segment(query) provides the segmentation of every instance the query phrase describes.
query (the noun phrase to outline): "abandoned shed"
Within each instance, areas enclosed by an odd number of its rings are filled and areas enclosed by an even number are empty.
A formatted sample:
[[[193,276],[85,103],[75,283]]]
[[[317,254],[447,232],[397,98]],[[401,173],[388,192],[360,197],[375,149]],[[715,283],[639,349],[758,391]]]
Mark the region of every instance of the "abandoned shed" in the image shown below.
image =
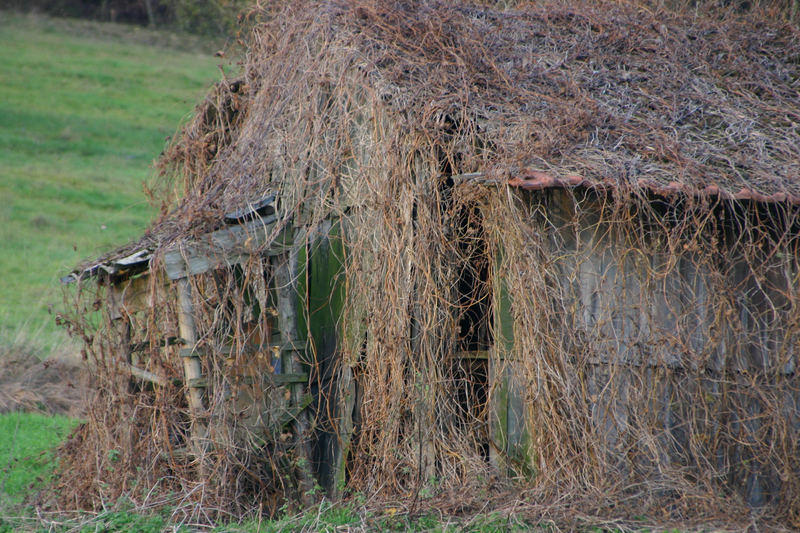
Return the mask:
[[[66,449],[61,482],[67,498],[90,507],[110,496],[166,490],[224,510],[276,509],[285,498],[310,502],[321,489],[334,498],[349,490],[417,498],[420,493],[479,487],[464,500],[507,487],[522,487],[530,502],[561,501],[567,493],[601,511],[628,502],[639,514],[671,502],[676,517],[725,510],[731,520],[759,507],[784,523],[800,525],[800,380],[796,370],[800,327],[798,248],[800,189],[800,42],[796,29],[752,18],[712,20],[599,2],[575,5],[541,4],[524,11],[501,11],[446,2],[333,1],[291,6],[253,29],[241,79],[218,83],[162,159],[168,207],[141,239],[73,272],[75,307],[62,318],[73,333],[82,337],[98,384],[88,421]]]

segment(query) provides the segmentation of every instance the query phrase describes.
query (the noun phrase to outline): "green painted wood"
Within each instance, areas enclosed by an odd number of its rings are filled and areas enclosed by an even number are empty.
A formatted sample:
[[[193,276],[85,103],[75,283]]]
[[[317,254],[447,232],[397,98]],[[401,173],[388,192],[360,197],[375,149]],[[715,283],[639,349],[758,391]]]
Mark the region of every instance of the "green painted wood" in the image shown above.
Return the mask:
[[[494,357],[490,358],[490,381],[496,383],[492,399],[492,435],[496,463],[506,467],[516,475],[533,476],[531,440],[525,413],[526,408],[525,403],[526,390],[521,366],[523,362],[515,360],[514,349],[514,329],[512,309],[512,298],[505,278],[497,272],[494,281],[495,295],[494,318]],[[496,265],[502,265],[502,250],[496,254]]]
[[[270,381],[277,385],[281,385],[299,383],[308,383],[308,374],[304,373],[285,373],[283,374],[273,374],[269,376],[269,381]]]
[[[496,384],[493,391],[491,408],[492,416],[492,430],[493,448],[496,458],[495,462],[499,464],[505,464],[508,450],[508,413],[509,401],[507,360],[511,357],[513,346],[513,323],[511,317],[511,306],[507,286],[503,277],[495,273],[494,286],[495,290],[494,305],[494,356],[490,360],[489,378],[491,383]],[[497,265],[501,264],[502,256],[499,252],[495,259]]]
[[[345,301],[343,278],[344,247],[340,222],[327,220],[321,226],[319,236],[310,243],[305,275],[301,277],[305,282],[306,308],[305,325],[319,374],[320,395],[318,400],[319,418],[317,453],[320,467],[318,473],[320,484],[328,490],[329,495],[333,495],[344,479],[344,464],[349,446],[349,432],[342,433],[340,426],[342,417],[347,417],[339,390],[340,356],[341,333],[339,329]],[[333,420],[327,417],[334,413]]]
[[[339,487],[344,486],[345,466],[349,452],[351,431],[342,431],[342,422],[346,425],[351,415],[344,408],[347,402],[341,402],[338,396],[342,391],[337,390],[337,374],[339,370],[340,338],[339,326],[344,308],[345,294],[343,281],[344,256],[345,252],[340,222],[332,221],[326,240],[320,240],[321,245],[327,244],[326,254],[319,254],[319,261],[312,264],[313,296],[311,302],[318,318],[313,325],[312,334],[318,348],[321,360],[325,362],[323,375],[331,383],[327,386],[329,402],[328,409],[337,414],[338,420],[332,421],[328,438],[329,442],[328,471],[321,476],[328,491],[333,494]]]
[[[308,300],[309,253],[308,246],[301,246],[298,250],[298,277],[297,282],[298,304],[297,330],[299,335],[309,337],[308,328],[308,309],[309,311]]]
[[[310,265],[309,288],[309,308],[310,326],[309,330],[318,352],[318,359],[331,354],[337,349],[337,326],[343,310],[344,298],[344,288],[340,280],[342,275],[344,250],[340,232],[341,228],[339,222],[332,222],[327,236],[318,239],[312,247],[312,259]]]

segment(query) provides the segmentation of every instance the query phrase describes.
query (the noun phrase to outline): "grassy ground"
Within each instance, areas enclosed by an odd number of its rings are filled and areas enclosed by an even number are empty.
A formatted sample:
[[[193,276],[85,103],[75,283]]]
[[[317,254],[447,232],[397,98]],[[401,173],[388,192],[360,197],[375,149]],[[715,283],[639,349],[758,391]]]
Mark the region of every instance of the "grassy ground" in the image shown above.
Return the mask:
[[[53,346],[63,341],[46,309],[62,300],[58,279],[77,263],[123,243],[141,233],[154,213],[142,195],[142,183],[149,178],[152,160],[162,151],[167,136],[174,134],[180,121],[189,114],[212,82],[219,77],[214,56],[207,52],[185,51],[202,44],[195,39],[181,39],[172,35],[115,25],[68,21],[38,16],[26,16],[0,11],[0,200],[0,343],[23,334]],[[157,46],[142,44],[156,41]]]
[[[5,504],[19,504],[25,495],[47,481],[52,471],[53,465],[52,449],[77,425],[77,421],[64,417],[30,413],[9,413],[0,416],[0,491],[0,500]]]
[[[172,519],[169,508],[148,514],[134,511],[129,505],[119,504],[112,509],[94,514],[86,514],[69,518],[50,517],[38,520],[22,517],[0,518],[0,532],[22,530],[55,531],[155,533],[163,531],[176,531],[185,532],[205,530],[221,533],[335,532],[340,531],[360,532],[383,531],[387,532],[496,533],[528,532],[547,533],[558,530],[547,524],[533,523],[514,516],[505,516],[498,513],[485,513],[466,518],[447,517],[435,512],[418,513],[413,516],[400,512],[371,512],[358,508],[353,504],[333,504],[324,502],[298,515],[288,514],[284,517],[271,520],[257,519],[236,523],[223,524],[213,528],[183,523]],[[623,533],[619,528],[587,528],[576,529],[582,533]]]

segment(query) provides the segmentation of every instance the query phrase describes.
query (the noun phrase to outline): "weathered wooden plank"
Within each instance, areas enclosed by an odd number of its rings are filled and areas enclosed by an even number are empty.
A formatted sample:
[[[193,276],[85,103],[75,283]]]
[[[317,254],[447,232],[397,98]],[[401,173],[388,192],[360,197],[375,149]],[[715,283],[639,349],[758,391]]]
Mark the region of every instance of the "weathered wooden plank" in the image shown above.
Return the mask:
[[[266,218],[275,214],[275,204],[276,194],[270,194],[270,195],[251,203],[244,208],[225,214],[224,219],[227,224],[240,224],[249,222],[257,218]]]
[[[506,362],[504,379],[507,386],[508,398],[506,418],[507,436],[507,444],[506,455],[508,463],[516,475],[530,477],[533,472],[531,461],[531,442],[526,413],[526,396],[528,384],[526,383],[524,371],[520,362]]]
[[[299,373],[275,374],[269,374],[267,379],[277,385],[296,384],[303,384],[308,382],[308,373]]]
[[[242,376],[234,380],[239,384],[252,385],[264,382],[268,382],[275,387],[308,382],[308,373],[293,373],[291,374],[265,374],[262,376]],[[160,386],[165,386],[171,384],[178,386],[183,385],[183,380],[175,378],[171,379],[163,377],[139,368],[130,365],[126,368],[130,374],[134,376]],[[188,379],[186,387],[203,389],[208,387],[208,380],[204,377]]]
[[[197,341],[197,336],[192,303],[192,291],[189,279],[182,278],[178,280],[178,290],[179,310],[178,317],[180,334],[190,348],[194,347]],[[182,357],[185,378],[188,382],[202,377],[202,372],[199,360],[194,357]],[[192,412],[199,413],[204,410],[202,398],[202,392],[193,387],[187,391],[187,399]]]
[[[180,385],[183,381],[176,379],[170,379],[129,364],[124,367],[130,374],[135,377],[162,387],[171,384]]]
[[[180,357],[185,358],[192,358],[206,356],[210,352],[202,347],[198,347],[196,348],[181,348],[179,352]]]
[[[335,497],[343,476],[352,428],[348,429],[348,420],[352,415],[352,396],[348,412],[348,400],[341,395],[347,394],[348,386],[342,387],[338,380],[352,378],[352,370],[341,364],[341,320],[344,304],[344,286],[342,282],[344,255],[344,245],[341,233],[341,223],[337,220],[325,220],[320,225],[319,230],[309,248],[305,271],[301,273],[300,280],[304,285],[299,292],[306,295],[307,317],[300,316],[300,327],[306,327],[311,340],[312,353],[319,375],[319,394],[317,410],[325,416],[319,418],[316,425],[317,442],[314,449],[318,455],[315,460],[319,465],[317,472],[320,484],[326,491],[329,497]]]
[[[61,283],[68,284],[86,279],[98,275],[101,271],[106,273],[112,281],[117,281],[137,274],[147,269],[151,258],[152,251],[148,249],[141,249],[132,254],[117,260],[104,263],[96,263],[82,270],[72,272],[66,276],[60,278]]]
[[[489,362],[489,383],[493,384],[489,394],[490,406],[490,433],[491,437],[490,458],[494,465],[500,467],[505,466],[508,447],[508,385],[505,373],[505,360],[513,351],[513,345],[514,341],[510,299],[506,281],[497,271],[493,283],[495,290],[493,301],[494,327],[494,345],[492,351],[492,356]],[[497,265],[502,265],[502,250],[498,250],[495,255],[495,261]]]
[[[291,245],[292,227],[281,228],[276,224],[277,219],[274,214],[242,225],[228,226],[206,235],[193,242],[182,242],[164,254],[164,267],[170,280],[174,280],[191,275],[195,275],[226,266],[242,263],[255,251],[268,255],[276,255],[284,253]],[[260,250],[270,240],[272,245],[266,250]]]
[[[266,373],[260,376],[255,376],[249,375],[233,378],[238,384],[251,385],[267,382],[274,386],[280,386],[307,383],[308,381],[308,373],[272,374]]]
[[[203,402],[203,388],[192,384],[193,380],[202,380],[202,372],[199,359],[195,357],[183,357],[182,359],[186,383],[185,392],[190,411],[190,432],[191,444],[197,457],[204,457],[207,446],[207,437],[208,429],[206,421],[207,415]],[[184,277],[177,281],[179,333],[189,347],[194,347],[197,342],[197,332],[193,312],[191,283],[189,279]],[[200,460],[198,464],[200,477],[207,475],[205,461]]]
[[[495,355],[489,364],[489,383],[493,384],[489,394],[490,416],[490,462],[497,467],[502,467],[506,462],[506,453],[508,446],[507,430],[508,400],[508,390],[507,381],[504,377],[504,370],[501,366],[501,360]]]
[[[163,347],[181,344],[185,344],[185,340],[179,337],[170,336],[163,339],[158,342],[158,346]],[[130,344],[129,350],[133,353],[145,351],[149,349],[151,345],[150,342],[138,342]]]
[[[337,446],[333,449],[333,455],[331,463],[333,469],[331,486],[327,488],[331,498],[338,498],[346,482],[346,467],[351,448],[354,429],[353,411],[355,406],[356,386],[351,367],[343,364],[339,376],[339,388],[337,392],[337,401],[338,423],[337,427],[339,441]]]
[[[476,359],[485,360],[489,359],[489,350],[475,350],[473,351],[460,351],[455,353],[454,357],[458,359]]]
[[[130,278],[122,282],[111,285],[108,292],[108,297],[109,301],[108,310],[111,319],[116,320],[139,311],[152,308],[152,300],[149,288],[150,277],[146,274],[135,278]]]
[[[522,378],[521,362],[514,360],[514,334],[511,296],[505,279],[499,273],[493,283],[496,288],[494,308],[495,334],[493,353],[489,353],[489,382],[496,384],[490,392],[492,448],[490,448],[491,458],[496,465],[514,469],[517,474],[528,474],[530,459],[530,439],[525,412],[526,384]]]
[[[191,391],[195,391],[198,389],[204,389],[208,387],[208,380],[203,377],[194,378],[188,379],[186,385]]]
[[[306,346],[304,341],[297,340],[292,342],[283,342],[264,344],[245,344],[240,347],[228,344],[215,346],[198,346],[194,348],[182,348],[180,351],[180,357],[203,357],[214,354],[221,355],[235,354],[246,355],[252,355],[257,353],[277,351],[281,353],[294,352],[306,353]]]
[[[300,417],[306,413],[306,409],[310,406],[313,401],[313,396],[309,394],[305,394],[300,398],[298,402],[287,409],[278,417],[277,422],[271,429],[271,433],[277,435],[284,427],[293,422],[297,421]]]
[[[318,232],[309,247],[308,257],[301,256],[301,263],[306,267],[300,277],[300,293],[306,295],[307,316],[300,316],[300,327],[308,331],[313,356],[318,369],[320,390],[317,409],[326,416],[318,421],[316,450],[318,455],[315,459],[319,465],[317,473],[320,485],[324,487],[329,498],[337,498],[345,484],[346,468],[353,431],[353,412],[355,401],[355,383],[352,370],[348,363],[342,361],[341,350],[346,332],[342,330],[342,320],[345,298],[345,287],[343,281],[345,253],[342,224],[341,220],[325,220],[320,224]]]

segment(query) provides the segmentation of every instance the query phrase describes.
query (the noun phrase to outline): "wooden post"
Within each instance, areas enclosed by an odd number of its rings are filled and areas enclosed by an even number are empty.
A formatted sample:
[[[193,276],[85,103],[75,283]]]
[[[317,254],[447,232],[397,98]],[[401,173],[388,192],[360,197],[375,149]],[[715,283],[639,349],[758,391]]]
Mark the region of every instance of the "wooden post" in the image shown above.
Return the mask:
[[[355,405],[356,387],[351,366],[347,363],[342,362],[341,369],[338,374],[339,378],[337,397],[337,407],[338,419],[337,432],[339,439],[339,445],[335,450],[333,461],[334,474],[333,479],[333,484],[329,492],[331,499],[339,499],[346,483],[347,465],[347,460],[350,453],[352,438],[354,430],[353,411]]]
[[[193,314],[191,284],[187,276],[177,280],[179,310],[178,314],[179,332],[189,350],[182,357],[184,372],[184,385],[188,404],[190,408],[192,441],[196,456],[200,457],[204,448],[201,441],[205,436],[205,425],[201,418],[204,414],[204,409],[201,388],[192,384],[202,377],[202,371],[200,361],[195,352],[197,340],[197,333]]]
[[[132,333],[131,320],[129,316],[123,318],[124,322],[121,343],[121,364],[123,365],[132,366],[132,354],[131,345]],[[130,394],[134,392],[133,387],[133,381],[130,377],[126,377],[125,391]]]
[[[151,29],[156,27],[156,19],[155,12],[153,4],[153,0],[143,0],[146,8],[146,12],[148,17],[148,25]]]
[[[289,251],[272,258],[274,276],[276,287],[279,329],[284,345],[296,346],[298,341],[297,328],[298,313],[297,308],[298,296],[297,292],[298,250],[297,246],[293,246]],[[297,441],[297,448],[302,462],[299,466],[300,487],[301,491],[300,497],[303,504],[307,506],[314,503],[313,490],[315,484],[311,469],[311,453],[309,439],[309,423],[308,412],[304,409],[297,414],[293,426]],[[291,349],[283,352],[281,362],[284,373],[302,374],[304,370],[299,350]],[[289,385],[291,406],[303,406],[304,383],[293,383]]]

